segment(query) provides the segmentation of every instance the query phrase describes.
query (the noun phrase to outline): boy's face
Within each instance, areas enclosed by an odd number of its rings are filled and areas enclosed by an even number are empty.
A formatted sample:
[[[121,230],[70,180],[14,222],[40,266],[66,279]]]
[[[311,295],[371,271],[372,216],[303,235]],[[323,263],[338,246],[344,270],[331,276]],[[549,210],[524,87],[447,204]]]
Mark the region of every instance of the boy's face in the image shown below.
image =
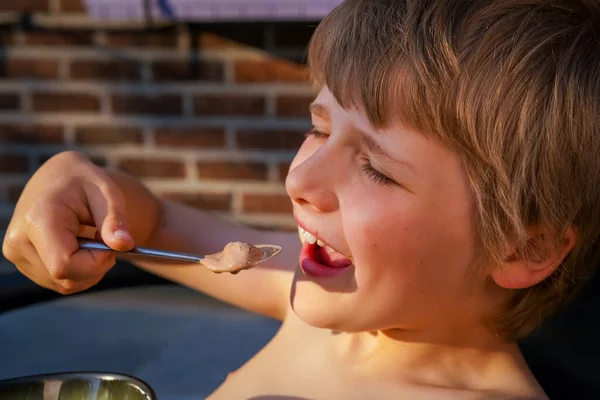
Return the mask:
[[[370,331],[394,328],[419,330],[437,327],[446,329],[468,325],[480,317],[485,306],[481,288],[472,281],[469,269],[476,262],[479,249],[475,228],[475,206],[464,169],[458,156],[447,148],[399,124],[382,131],[375,130],[360,110],[343,110],[325,87],[313,103],[312,119],[315,130],[327,136],[310,135],[303,144],[292,163],[286,182],[286,189],[293,202],[295,217],[300,225],[339,253],[328,258],[319,247],[305,243],[300,259],[301,268],[296,272],[291,301],[295,312],[308,323],[320,327],[346,331]],[[326,268],[334,264],[330,258],[337,259],[337,267],[347,265],[346,257],[353,264],[344,268]]]

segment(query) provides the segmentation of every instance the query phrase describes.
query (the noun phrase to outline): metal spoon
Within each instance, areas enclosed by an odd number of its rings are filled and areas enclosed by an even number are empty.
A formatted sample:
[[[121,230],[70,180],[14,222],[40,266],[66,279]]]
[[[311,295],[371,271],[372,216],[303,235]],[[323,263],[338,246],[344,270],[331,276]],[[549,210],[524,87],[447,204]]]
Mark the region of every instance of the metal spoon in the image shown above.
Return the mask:
[[[176,252],[167,251],[142,247],[135,247],[128,251],[116,251],[100,241],[88,239],[78,238],[79,245],[79,249],[114,252],[119,253],[139,255],[149,256],[196,263],[201,263],[205,256]],[[250,265],[246,268],[251,268],[263,263],[273,257],[279,254],[282,249],[282,246],[273,245],[267,244],[269,245],[255,245],[255,247],[261,250],[261,258]]]

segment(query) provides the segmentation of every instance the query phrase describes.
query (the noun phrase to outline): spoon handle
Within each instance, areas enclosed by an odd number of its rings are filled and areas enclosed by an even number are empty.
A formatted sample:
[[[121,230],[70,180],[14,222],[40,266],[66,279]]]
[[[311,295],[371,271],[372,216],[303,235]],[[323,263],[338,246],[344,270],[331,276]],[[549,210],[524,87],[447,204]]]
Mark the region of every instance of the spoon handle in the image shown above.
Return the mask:
[[[164,258],[183,261],[194,262],[199,263],[204,257],[196,255],[184,253],[166,251],[141,247],[135,247],[128,251],[123,251],[119,253],[123,253],[141,255]],[[113,252],[118,252],[100,241],[78,238],[79,244],[79,249]]]

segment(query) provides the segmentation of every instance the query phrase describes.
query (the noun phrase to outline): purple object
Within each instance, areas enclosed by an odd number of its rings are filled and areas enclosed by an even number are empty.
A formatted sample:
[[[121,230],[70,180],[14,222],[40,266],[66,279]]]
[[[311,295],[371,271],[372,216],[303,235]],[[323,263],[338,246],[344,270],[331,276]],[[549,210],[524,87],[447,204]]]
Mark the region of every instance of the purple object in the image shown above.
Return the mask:
[[[154,19],[196,21],[243,21],[258,20],[262,21],[275,20],[320,20],[342,2],[341,0],[205,0],[150,0],[150,6],[152,15]],[[141,20],[145,18],[144,0],[85,0],[86,7],[91,17],[95,19],[114,20]]]

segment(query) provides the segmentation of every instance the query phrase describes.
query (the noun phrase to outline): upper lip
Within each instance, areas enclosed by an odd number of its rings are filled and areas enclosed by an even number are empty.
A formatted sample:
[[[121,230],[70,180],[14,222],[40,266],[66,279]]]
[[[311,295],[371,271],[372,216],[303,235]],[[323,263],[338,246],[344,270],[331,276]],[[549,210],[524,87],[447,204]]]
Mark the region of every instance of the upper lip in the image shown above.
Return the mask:
[[[300,228],[316,237],[316,238],[322,242],[327,246],[339,253],[345,255],[344,253],[338,250],[334,247],[326,240],[319,236],[318,231],[314,231],[308,228],[300,219],[295,216],[294,216],[297,223]]]

